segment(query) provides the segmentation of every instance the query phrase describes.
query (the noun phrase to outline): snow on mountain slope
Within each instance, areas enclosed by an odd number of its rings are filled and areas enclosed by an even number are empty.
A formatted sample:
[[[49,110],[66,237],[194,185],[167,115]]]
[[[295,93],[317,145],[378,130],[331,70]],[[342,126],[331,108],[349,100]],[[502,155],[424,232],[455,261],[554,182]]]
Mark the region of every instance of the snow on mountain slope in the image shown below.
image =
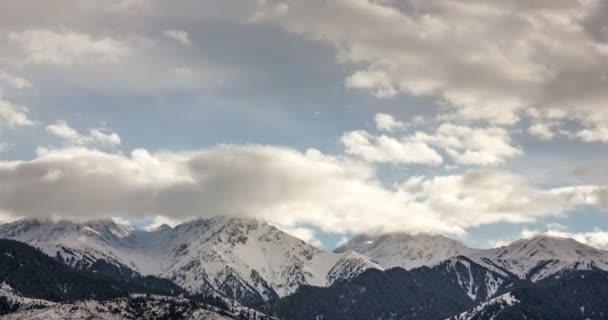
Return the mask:
[[[340,278],[353,277],[367,268],[377,266],[368,260],[348,253],[338,254],[323,251],[283,232],[269,224],[253,220],[218,217],[210,219],[199,219],[184,223],[173,228],[165,227],[151,231],[133,230],[109,220],[89,222],[80,224],[66,221],[36,220],[28,219],[0,226],[0,237],[21,241],[37,247],[51,256],[59,255],[71,265],[86,267],[98,259],[104,259],[118,265],[127,266],[143,274],[153,274],[168,278],[192,292],[219,292],[238,301],[253,302],[288,295],[304,284],[324,286]],[[337,265],[348,265],[348,268],[335,268]]]
[[[440,273],[447,281],[451,281],[460,287],[472,299],[476,301],[485,301],[492,297],[502,288],[506,285],[511,283],[509,278],[494,272],[474,262],[468,258],[463,256],[449,258],[449,259],[431,268]]]
[[[127,238],[133,231],[126,226],[118,224],[110,220],[100,220],[79,224],[68,221],[60,221],[25,219],[16,222],[0,225],[0,237],[24,242],[36,247],[51,256],[61,256],[64,261],[73,266],[85,267],[98,259],[104,259],[112,263],[124,265],[136,269],[138,264],[134,259],[138,256],[135,252],[117,250],[117,248],[130,248],[134,246],[131,239]]]
[[[487,318],[492,319],[500,313],[504,309],[511,306],[518,304],[519,302],[511,293],[507,293],[487,301],[471,309],[456,316],[450,318],[447,320],[466,320],[483,319]]]
[[[243,281],[243,286],[248,284],[260,289],[272,288],[280,297],[291,293],[304,284],[323,286],[328,283],[327,277],[331,269],[342,259],[343,255],[325,252],[283,232],[270,225],[251,220],[218,218],[209,220],[198,220],[180,225],[173,230],[176,237],[170,240],[169,262],[163,270],[163,275],[176,280],[180,284],[194,291],[208,282],[216,288],[221,288],[226,281]],[[199,230],[206,230],[202,234]]]
[[[367,257],[353,251],[346,251],[343,255],[332,268],[327,275],[328,285],[332,285],[335,281],[352,279],[366,270],[372,268],[380,270],[385,270],[381,266],[373,262]]]
[[[468,255],[476,252],[479,250],[470,248],[458,241],[439,235],[430,235],[426,234],[412,235],[404,233],[393,233],[376,236],[362,235],[355,237],[334,251],[339,253],[349,250],[357,252],[368,257],[386,269],[397,267],[401,267],[408,270],[423,266],[429,266],[434,265],[451,257],[461,255]]]
[[[55,304],[54,302],[39,299],[35,299],[19,296],[12,287],[5,282],[0,283],[0,297],[2,297],[6,300],[3,303],[5,304],[4,308],[7,309],[11,309],[11,308],[23,310],[38,309],[51,306]]]
[[[469,255],[471,259],[497,272],[510,273],[522,279],[527,279],[533,281],[538,281],[552,275],[566,271],[596,269],[608,270],[608,252],[586,245],[569,238],[561,238],[544,235],[540,235],[529,239],[521,239],[503,247],[485,250]]]
[[[208,305],[198,305],[189,300],[176,297],[150,296],[132,296],[127,298],[122,298],[106,301],[80,301],[72,303],[56,303],[50,302],[40,305],[35,308],[26,308],[20,307],[18,311],[2,316],[2,319],[13,320],[54,320],[83,319],[100,320],[159,319],[210,320],[227,320],[240,319],[238,312],[230,312]],[[256,311],[245,308],[241,309],[248,313],[254,314],[256,319],[272,319]]]

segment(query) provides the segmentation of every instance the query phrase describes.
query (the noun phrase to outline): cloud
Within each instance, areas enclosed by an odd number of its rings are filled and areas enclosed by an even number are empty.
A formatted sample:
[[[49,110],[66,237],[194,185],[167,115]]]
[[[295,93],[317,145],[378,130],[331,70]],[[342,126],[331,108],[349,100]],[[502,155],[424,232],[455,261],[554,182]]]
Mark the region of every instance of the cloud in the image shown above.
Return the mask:
[[[440,165],[443,161],[442,157],[433,149],[423,142],[417,142],[401,141],[384,135],[378,136],[374,136],[364,131],[354,131],[346,133],[342,136],[341,141],[344,145],[348,154],[357,155],[370,162],[393,163],[417,164]]]
[[[114,146],[120,145],[121,141],[120,136],[116,133],[105,133],[99,129],[91,129],[90,132],[91,138],[99,143],[103,145]]]
[[[439,126],[434,133],[430,134],[422,132],[418,132],[412,136],[407,138],[408,141],[414,141],[428,143],[445,151],[456,163],[468,165],[495,165],[503,163],[506,159],[515,157],[524,154],[522,150],[512,144],[509,134],[505,129],[497,127],[477,128],[473,128],[465,126],[460,126],[448,123],[444,123]]]
[[[580,139],[581,141],[588,142],[597,142],[608,143],[608,125],[597,125],[590,128],[583,129],[579,131],[575,134],[576,138]]]
[[[84,219],[103,216],[138,220],[160,216],[170,220],[180,221],[194,217],[206,217],[219,215],[258,218],[289,229],[304,225],[335,233],[385,232],[398,231],[461,234],[471,227],[496,222],[520,223],[534,221],[541,217],[563,214],[578,205],[585,204],[582,195],[594,191],[575,187],[557,190],[536,188],[523,177],[496,170],[473,170],[464,174],[415,179],[394,189],[387,188],[379,181],[374,168],[366,163],[348,158],[326,155],[314,149],[303,153],[289,148],[255,145],[223,146],[187,152],[168,152],[151,153],[142,149],[135,150],[128,155],[78,147],[55,149],[41,149],[35,159],[27,161],[1,161],[0,169],[0,211],[16,216],[39,217],[53,215],[68,218]]]
[[[159,227],[163,225],[167,225],[171,227],[174,227],[180,223],[180,221],[163,216],[155,216],[151,222],[144,227],[144,229],[149,231],[152,230],[158,229]]]
[[[376,179],[372,168],[361,162],[324,155],[314,150],[301,153],[290,149],[265,146],[223,146],[215,148],[192,152],[151,154],[145,150],[135,150],[128,156],[81,148],[42,150],[35,160],[0,163],[0,183],[4,186],[0,192],[0,209],[21,216],[39,216],[56,215],[80,218],[106,216],[122,216],[136,218],[159,215],[178,220],[194,217],[219,215],[255,217],[283,226],[295,226],[299,224],[308,224],[336,232],[402,229],[413,231],[439,231],[449,233],[463,232],[458,228],[443,224],[435,214],[422,213],[410,207],[406,197],[384,188]],[[400,223],[408,212],[412,212],[406,225]]]
[[[163,33],[166,37],[178,42],[183,45],[185,46],[189,46],[191,45],[191,41],[188,32],[181,30],[167,30],[163,31]]]
[[[594,134],[585,131],[579,135],[583,141],[608,141],[598,137],[608,124],[605,107],[608,103],[607,79],[608,65],[608,38],[605,31],[606,25],[602,18],[608,11],[603,1],[507,1],[497,2],[458,0],[449,1],[437,0],[372,1],[366,0],[281,0],[277,1],[259,1],[252,21],[279,26],[290,32],[323,42],[335,48],[337,61],[353,66],[356,70],[345,80],[348,87],[370,90],[381,99],[402,94],[433,97],[447,107],[446,112],[452,117],[469,121],[484,120],[496,125],[514,125],[530,110],[560,110],[566,118],[577,121]]]
[[[395,119],[394,117],[388,114],[381,113],[377,113],[374,119],[378,130],[388,131],[392,131],[395,129],[403,128],[407,125],[405,123]]]
[[[31,63],[44,63],[56,65],[64,65],[77,64],[89,62],[116,62],[131,53],[132,49],[125,43],[108,37],[95,38],[87,34],[68,30],[56,31],[44,29],[32,29],[20,32],[9,32],[8,37],[9,41],[21,48],[25,54],[25,61]]]
[[[0,124],[4,123],[11,127],[17,127],[32,126],[36,123],[28,117],[29,110],[25,107],[16,105],[0,96]]]
[[[313,245],[319,248],[323,248],[323,245],[321,241],[318,237],[315,230],[310,228],[300,227],[288,228],[284,228],[279,226],[278,228],[287,233],[305,242]]]
[[[588,203],[586,196],[590,196],[595,190],[587,187],[575,187],[559,189],[549,189],[545,190],[535,187],[523,177],[495,169],[483,169],[469,171],[461,175],[439,176],[423,179],[417,176],[415,180],[410,180],[401,186],[405,191],[415,196],[416,201],[423,203],[434,212],[441,212],[443,221],[450,224],[461,226],[472,226],[499,222],[522,223],[531,222],[541,217],[559,215],[579,205]]]
[[[10,73],[8,73],[2,70],[0,70],[0,84],[4,84],[16,89],[23,89],[28,88],[32,86],[31,82],[28,80]]]
[[[528,133],[542,140],[548,141],[553,139],[555,135],[555,133],[552,129],[551,125],[550,125],[546,123],[538,123],[531,125],[528,129]]]
[[[121,140],[119,135],[115,133],[105,133],[99,129],[92,129],[89,131],[89,135],[83,135],[69,125],[66,121],[60,120],[54,124],[45,126],[46,131],[60,138],[70,145],[89,145],[96,144],[104,146],[117,146],[121,144]]]

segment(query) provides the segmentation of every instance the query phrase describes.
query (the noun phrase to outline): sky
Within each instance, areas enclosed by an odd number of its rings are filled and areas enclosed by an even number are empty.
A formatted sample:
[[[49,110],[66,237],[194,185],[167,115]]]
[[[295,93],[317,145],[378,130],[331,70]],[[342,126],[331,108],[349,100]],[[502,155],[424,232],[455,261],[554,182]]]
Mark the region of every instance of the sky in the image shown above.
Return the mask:
[[[495,2],[472,0],[58,0],[54,1],[2,0],[0,14],[0,221],[10,221],[26,217],[82,220],[110,218],[144,228],[219,215],[261,219],[311,243],[330,249],[356,234],[394,232],[444,234],[476,247],[491,247],[541,232],[568,237],[608,250],[608,89],[608,2],[597,0],[514,0]]]

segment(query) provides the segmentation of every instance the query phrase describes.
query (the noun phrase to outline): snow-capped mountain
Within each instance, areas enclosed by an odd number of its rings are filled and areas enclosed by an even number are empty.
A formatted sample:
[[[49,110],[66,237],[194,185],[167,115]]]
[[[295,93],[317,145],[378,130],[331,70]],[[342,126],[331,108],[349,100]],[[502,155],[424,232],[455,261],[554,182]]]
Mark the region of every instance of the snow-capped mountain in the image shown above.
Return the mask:
[[[528,239],[520,239],[504,247],[489,249],[478,249],[470,248],[458,241],[443,236],[422,234],[412,235],[401,233],[393,233],[376,236],[363,235],[355,237],[342,246],[338,248],[333,252],[354,251],[369,258],[383,268],[387,269],[395,267],[399,267],[409,270],[424,266],[434,266],[460,256],[465,257],[486,268],[494,274],[507,278],[513,277],[536,281],[558,273],[567,271],[597,269],[608,270],[608,252],[594,248],[571,239],[541,235]]]
[[[608,270],[608,252],[586,245],[569,238],[563,238],[544,235],[539,235],[529,239],[521,239],[503,247],[480,251],[470,255],[470,258],[498,273],[515,275],[519,278],[537,281],[558,273],[568,271],[597,269]]]
[[[338,254],[323,251],[283,232],[270,224],[253,220],[218,217],[218,218],[194,220],[172,228],[165,226],[152,231],[135,230],[108,220],[79,223],[66,221],[36,220],[28,219],[0,226],[0,237],[21,241],[39,248],[48,255],[59,257],[71,265],[85,268],[98,259],[103,259],[119,266],[126,266],[144,275],[151,274],[171,279],[191,292],[217,292],[240,301],[254,303],[290,294],[303,285],[325,286],[338,279],[348,279],[368,268],[380,268],[366,257],[348,252]]]
[[[479,250],[470,248],[458,241],[439,235],[430,235],[426,234],[412,235],[404,233],[393,233],[376,236],[362,235],[355,237],[334,251],[338,253],[350,250],[357,252],[368,257],[381,266],[386,269],[396,267],[400,267],[408,270],[423,266],[430,266],[435,265],[451,257],[462,255],[467,256],[477,252]]]

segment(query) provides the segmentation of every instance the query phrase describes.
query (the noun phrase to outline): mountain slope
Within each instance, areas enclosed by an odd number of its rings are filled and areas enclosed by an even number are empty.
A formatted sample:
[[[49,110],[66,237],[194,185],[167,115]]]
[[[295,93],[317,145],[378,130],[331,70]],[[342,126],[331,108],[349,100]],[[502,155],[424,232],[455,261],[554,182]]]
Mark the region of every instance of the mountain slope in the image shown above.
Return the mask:
[[[341,254],[325,252],[283,232],[269,224],[253,220],[217,217],[219,218],[193,220],[172,228],[165,226],[149,232],[131,229],[108,220],[89,222],[80,224],[66,221],[34,220],[23,220],[0,226],[0,237],[18,240],[34,245],[49,255],[56,256],[71,265],[86,269],[94,268],[101,259],[128,273],[129,269],[145,275],[151,274],[170,279],[193,293],[204,293],[219,292],[228,297],[250,304],[254,304],[290,294],[303,285],[324,286],[336,280],[353,277],[369,267],[379,268],[365,257],[345,252]]]
[[[124,296],[130,293],[144,293],[175,294],[180,293],[181,288],[174,286],[167,289],[147,287],[139,278],[123,277],[111,277],[101,273],[95,273],[74,269],[30,246],[20,242],[10,240],[0,239],[0,282],[8,285],[21,295],[34,298],[56,301],[64,301],[89,298],[106,299]]]
[[[470,248],[458,241],[439,235],[429,235],[425,234],[413,235],[402,233],[392,233],[377,236],[363,235],[355,237],[342,246],[333,251],[336,252],[343,252],[348,250],[352,250],[370,258],[381,266],[386,269],[397,267],[403,268],[407,270],[422,266],[432,266],[448,258],[461,255],[467,256],[478,251],[478,250]]]
[[[426,271],[424,267],[411,270],[411,272],[417,275],[428,275],[439,278],[443,281],[447,282],[456,287],[461,288],[462,291],[473,300],[478,302],[485,301],[493,296],[513,283],[513,279],[492,271],[482,266],[463,256],[456,256],[448,259],[441,263],[430,268],[431,272]]]
[[[267,320],[272,319],[256,311],[245,308],[228,310],[200,303],[187,299],[175,297],[155,296],[140,296],[134,295],[132,296],[103,301],[86,300],[69,303],[55,303],[49,302],[45,305],[22,309],[12,313],[4,315],[2,319],[13,320],[69,320],[74,319],[109,320],[127,320],[138,319],[161,320],[170,319],[193,320],[242,320],[246,319]]]
[[[563,276],[547,278],[536,283],[514,289],[510,292],[482,304],[450,319],[454,320],[498,320],[521,319],[548,319],[563,320],[606,319],[608,315],[608,272],[597,270],[591,271],[575,271]]]
[[[424,276],[410,272],[400,268],[383,271],[369,269],[357,277],[347,281],[340,281],[329,287],[323,288],[306,286],[301,288],[294,294],[278,301],[268,307],[269,311],[283,319],[297,320],[313,319],[352,320],[400,319],[444,319],[452,315],[457,314],[473,306],[474,302],[458,287],[441,279],[437,274]],[[433,273],[432,269],[426,268],[429,273]]]
[[[520,239],[506,246],[477,252],[468,256],[473,260],[499,273],[512,274],[522,279],[538,281],[558,273],[568,271],[600,269],[608,271],[608,252],[594,248],[571,239],[540,235],[529,239]]]

